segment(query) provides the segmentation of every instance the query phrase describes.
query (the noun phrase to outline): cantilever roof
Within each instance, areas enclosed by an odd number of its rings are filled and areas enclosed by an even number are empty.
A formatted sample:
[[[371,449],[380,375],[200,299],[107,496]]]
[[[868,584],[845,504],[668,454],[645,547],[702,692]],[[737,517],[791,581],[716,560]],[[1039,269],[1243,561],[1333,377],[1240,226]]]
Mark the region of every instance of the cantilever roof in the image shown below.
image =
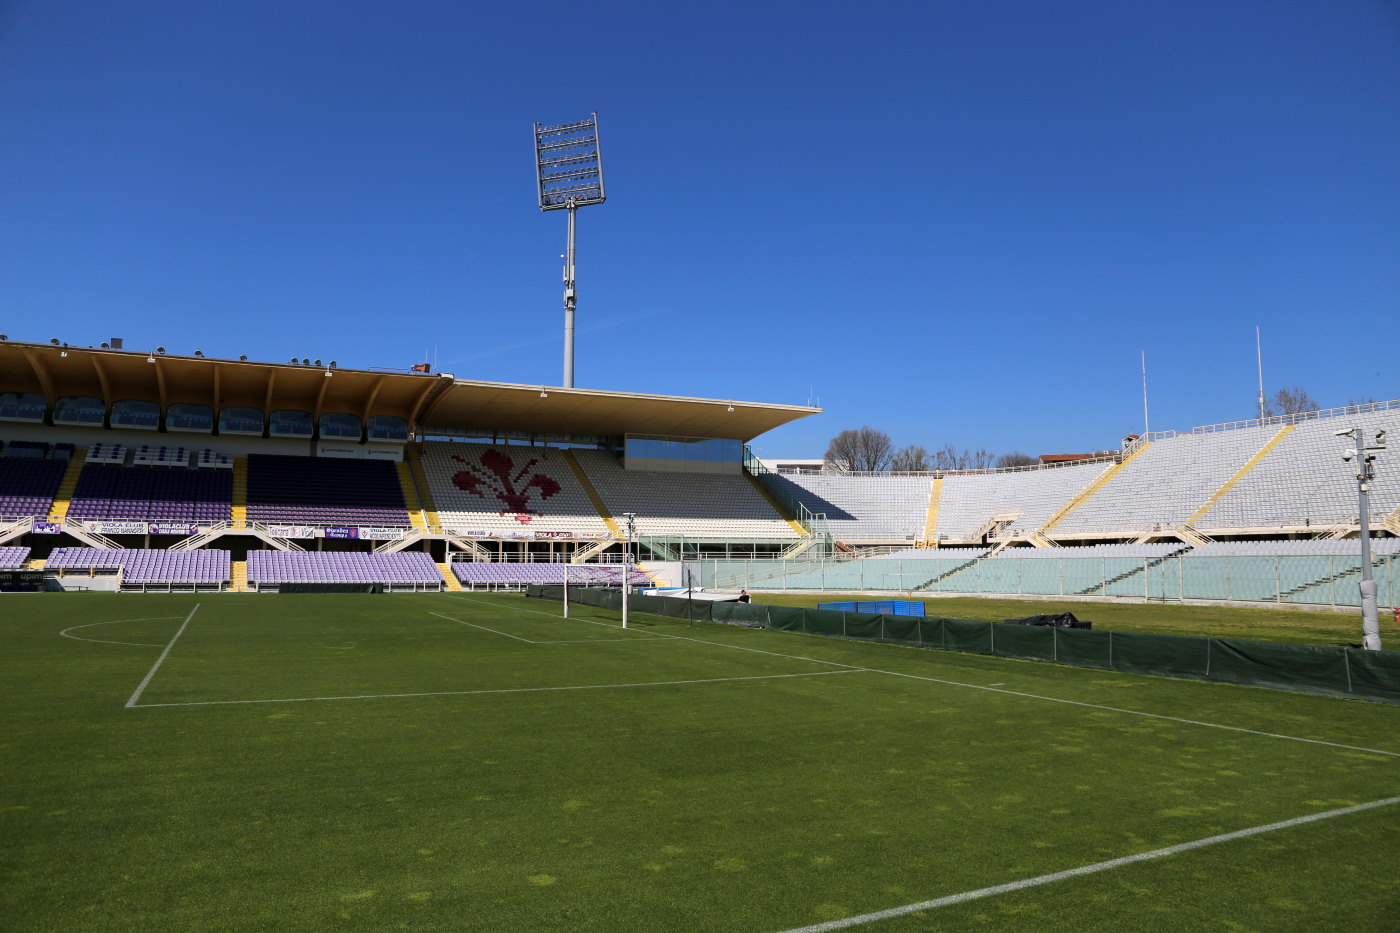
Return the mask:
[[[456,433],[477,430],[580,435],[661,434],[748,440],[788,422],[822,411],[818,408],[598,390],[458,380],[447,374],[430,375],[337,368],[332,371],[320,367],[14,342],[0,342],[0,392],[31,392],[43,395],[51,406],[61,396],[78,395],[97,397],[107,405],[126,399],[151,400],[164,407],[179,402],[208,405],[216,409],[234,405],[269,411],[282,408],[310,411],[315,418],[326,412],[350,412],[362,417],[397,414],[416,426]]]

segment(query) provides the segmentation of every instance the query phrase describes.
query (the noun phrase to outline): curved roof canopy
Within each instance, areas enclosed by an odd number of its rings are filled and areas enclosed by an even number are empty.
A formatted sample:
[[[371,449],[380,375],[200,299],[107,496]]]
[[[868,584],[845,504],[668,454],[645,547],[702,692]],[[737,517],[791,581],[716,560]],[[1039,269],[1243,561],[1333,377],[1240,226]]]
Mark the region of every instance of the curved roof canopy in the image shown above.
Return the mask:
[[[790,421],[820,412],[819,408],[454,379],[449,373],[433,375],[256,362],[4,341],[0,346],[0,392],[31,392],[43,396],[50,406],[62,396],[92,396],[111,406],[114,401],[137,399],[157,402],[163,409],[173,403],[202,404],[217,410],[229,406],[304,410],[316,417],[329,412],[348,412],[360,416],[397,415],[420,431],[458,433],[481,431],[568,435],[658,434],[748,440]]]

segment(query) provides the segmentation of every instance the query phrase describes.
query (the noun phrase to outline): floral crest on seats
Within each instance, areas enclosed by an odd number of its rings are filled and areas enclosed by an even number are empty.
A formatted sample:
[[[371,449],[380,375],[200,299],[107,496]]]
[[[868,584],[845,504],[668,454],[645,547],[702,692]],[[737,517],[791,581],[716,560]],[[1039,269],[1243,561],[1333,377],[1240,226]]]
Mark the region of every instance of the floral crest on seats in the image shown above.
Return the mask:
[[[536,472],[530,475],[539,461],[533,457],[517,470],[512,458],[494,449],[489,449],[478,457],[479,466],[453,454],[452,458],[467,467],[451,476],[453,484],[465,492],[486,499],[494,497],[507,507],[497,514],[504,516],[509,515],[521,524],[527,524],[543,512],[531,510],[529,506],[531,496],[537,493],[541,503],[560,492],[562,488],[558,482],[544,473]]]

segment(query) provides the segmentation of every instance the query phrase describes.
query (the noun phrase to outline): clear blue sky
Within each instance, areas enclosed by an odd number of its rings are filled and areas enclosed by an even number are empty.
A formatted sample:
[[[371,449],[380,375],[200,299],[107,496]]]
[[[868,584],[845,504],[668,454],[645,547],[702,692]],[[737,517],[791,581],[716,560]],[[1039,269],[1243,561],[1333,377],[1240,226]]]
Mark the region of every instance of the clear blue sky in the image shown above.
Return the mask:
[[[815,396],[827,412],[759,439],[763,455],[820,456],[834,432],[870,423],[904,443],[1048,452],[1104,447],[1143,425],[1138,351],[1147,350],[1154,430],[1251,417],[1255,392],[1254,325],[1263,325],[1266,387],[1302,385],[1324,405],[1400,397],[1400,5],[1393,0],[1126,2],[560,3],[0,0],[0,329],[15,338],[94,344],[118,334],[132,347],[273,360],[315,356],[353,366],[406,366],[428,355],[459,377],[557,385],[561,371],[563,215],[536,209],[530,125],[601,113],[609,203],[580,212],[579,386],[803,404]]]

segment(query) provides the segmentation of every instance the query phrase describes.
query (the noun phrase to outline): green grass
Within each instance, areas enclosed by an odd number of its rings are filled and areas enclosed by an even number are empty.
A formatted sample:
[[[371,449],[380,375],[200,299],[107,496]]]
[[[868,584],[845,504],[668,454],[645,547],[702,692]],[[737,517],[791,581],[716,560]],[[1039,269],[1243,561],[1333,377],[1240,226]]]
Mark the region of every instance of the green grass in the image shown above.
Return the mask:
[[[0,696],[5,714],[0,760],[0,927],[29,931],[168,930],[779,931],[1038,876],[1400,794],[1398,707],[1321,697],[642,617],[625,633],[612,613],[576,606],[566,622],[557,604],[511,596],[125,596],[92,595],[0,597]],[[854,928],[877,933],[938,931],[1305,930],[1394,931],[1400,915],[1400,806],[1387,806]]]
[[[998,621],[1035,614],[1073,612],[1077,618],[1092,620],[1096,629],[1157,634],[1244,639],[1329,646],[1361,645],[1361,611],[1321,612],[1258,608],[1092,602],[1075,601],[1047,597],[1036,599],[1004,599],[970,596],[920,599],[930,616],[986,621]],[[774,605],[815,608],[818,603],[878,598],[865,595],[760,593],[753,600]],[[1380,617],[1382,636],[1387,643],[1400,644],[1400,632],[1389,610],[1382,610]]]

